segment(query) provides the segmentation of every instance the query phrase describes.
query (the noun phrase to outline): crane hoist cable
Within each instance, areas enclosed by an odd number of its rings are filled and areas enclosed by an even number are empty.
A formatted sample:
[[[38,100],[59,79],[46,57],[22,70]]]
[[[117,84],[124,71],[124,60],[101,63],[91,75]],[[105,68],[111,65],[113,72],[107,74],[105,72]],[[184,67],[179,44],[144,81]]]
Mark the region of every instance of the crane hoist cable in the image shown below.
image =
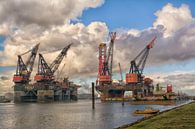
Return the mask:
[[[16,73],[13,78],[13,81],[16,83],[28,83],[30,80],[30,76],[32,72],[34,65],[35,60],[38,50],[40,43],[39,43],[36,45],[30,50],[22,54],[18,55],[18,60],[17,64]],[[31,53],[26,62],[25,64],[22,58],[22,56],[28,53],[30,53],[31,51]]]
[[[142,77],[143,72],[146,62],[147,59],[151,48],[153,48],[154,44],[155,40],[156,42],[156,37],[154,37],[150,43],[134,58],[130,63],[131,64],[130,67],[129,72],[130,73],[126,74],[126,82],[129,83],[141,83],[143,80],[143,75]]]
[[[100,43],[99,48],[99,61],[98,76],[96,82],[96,84],[111,84],[112,82],[112,72],[113,56],[113,51],[114,43],[116,36],[116,32],[111,32],[110,35],[110,41],[108,49],[107,48],[106,43]]]
[[[41,55],[43,54],[39,54],[38,71],[35,77],[35,80],[39,82],[39,81],[43,81],[52,80],[54,79],[54,74],[57,70],[63,59],[67,54],[67,51],[71,48],[69,47],[73,44],[72,43],[68,45],[61,50],[61,51],[51,64],[49,66],[48,64],[45,60],[43,56]]]

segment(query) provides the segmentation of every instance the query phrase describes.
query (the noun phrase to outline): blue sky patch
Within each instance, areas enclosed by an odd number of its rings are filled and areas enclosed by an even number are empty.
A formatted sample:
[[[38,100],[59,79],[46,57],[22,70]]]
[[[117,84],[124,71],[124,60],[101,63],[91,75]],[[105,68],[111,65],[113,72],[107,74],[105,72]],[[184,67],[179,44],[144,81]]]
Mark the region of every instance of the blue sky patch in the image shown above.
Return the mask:
[[[118,0],[105,0],[105,3],[100,7],[92,9],[87,9],[89,10],[84,11],[82,16],[80,19],[83,24],[88,25],[92,22],[97,21],[105,22],[111,31],[112,31],[118,28],[139,29],[145,29],[152,26],[154,21],[155,21],[156,17],[154,13],[159,10],[168,3],[170,3],[174,5],[172,6],[179,7],[183,4],[187,4],[192,12],[192,16],[195,16],[195,1],[193,0],[142,0],[143,1],[135,0],[122,0],[124,1]]]
[[[2,51],[4,49],[3,44],[6,38],[5,37],[0,35],[0,51]]]

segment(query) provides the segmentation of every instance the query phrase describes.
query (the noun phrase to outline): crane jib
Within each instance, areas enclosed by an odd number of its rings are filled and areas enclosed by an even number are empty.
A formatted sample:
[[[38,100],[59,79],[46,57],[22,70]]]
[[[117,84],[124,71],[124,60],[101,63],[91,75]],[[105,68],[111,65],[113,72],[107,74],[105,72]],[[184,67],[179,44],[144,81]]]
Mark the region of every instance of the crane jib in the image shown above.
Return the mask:
[[[155,40],[156,40],[156,37],[154,37],[152,41],[134,58],[135,59],[131,61],[131,65],[129,71],[129,72],[126,76],[126,82],[129,83],[141,83],[143,80],[143,72],[148,56],[151,48],[153,48]]]
[[[62,49],[62,50],[59,54],[54,60],[51,64],[52,65],[48,65],[48,64],[40,53],[39,57],[38,66],[38,71],[35,77],[34,76],[35,81],[39,82],[44,81],[50,81],[54,80],[54,74],[57,70],[63,59],[66,55],[68,50],[71,48],[69,47],[73,44],[70,44],[68,45]]]
[[[31,74],[31,73],[33,69],[34,63],[38,50],[40,44],[35,45],[31,50],[30,50],[22,54],[18,55],[18,60],[17,64],[16,73],[13,78],[13,81],[16,83],[27,83],[31,80],[29,79]],[[25,64],[22,58],[22,56],[28,53],[31,52],[30,56],[27,59],[26,63]]]

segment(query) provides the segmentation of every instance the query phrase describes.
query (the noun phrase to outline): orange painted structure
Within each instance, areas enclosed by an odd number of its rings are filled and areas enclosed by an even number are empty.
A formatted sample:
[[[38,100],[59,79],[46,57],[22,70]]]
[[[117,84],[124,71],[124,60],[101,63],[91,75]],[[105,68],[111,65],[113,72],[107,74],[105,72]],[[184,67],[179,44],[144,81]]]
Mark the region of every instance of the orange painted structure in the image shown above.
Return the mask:
[[[54,74],[57,69],[65,56],[71,45],[72,44],[70,44],[64,48],[51,64],[52,65],[48,65],[42,55],[43,54],[39,54],[38,69],[37,73],[33,79],[37,82],[35,83],[30,84],[30,76],[33,69],[35,59],[38,51],[39,45],[38,43],[37,45],[30,50],[20,55],[18,55],[18,59],[16,72],[13,78],[13,82],[15,83],[14,88],[14,102],[37,102],[58,101],[64,101],[77,100],[77,90],[80,86],[77,85],[72,82],[69,81],[68,78],[63,78],[65,79],[60,81],[55,78]],[[22,56],[27,54],[30,53],[29,58],[27,58],[27,61],[23,61],[23,60]]]
[[[119,83],[113,83],[112,80],[112,71],[113,53],[114,41],[116,37],[116,33],[112,33],[111,38],[111,39],[107,52],[107,48],[106,44],[102,43],[99,46],[99,63],[98,78],[96,82],[96,89],[100,95],[102,101],[113,100],[113,99],[118,100],[120,100],[124,98],[124,92],[127,91],[133,91],[133,97],[135,98],[154,95],[153,94],[154,87],[153,84],[153,80],[149,78],[144,78],[144,76],[142,75],[147,58],[149,54],[149,50],[153,47],[156,37],[136,56],[134,60],[131,61],[131,66],[129,71],[130,72],[126,74],[126,84],[122,83],[122,79]]]
[[[172,87],[172,85],[167,85],[167,93],[172,93],[173,92]]]
[[[138,75],[136,74],[126,74],[126,83],[138,83],[139,82],[138,79]]]

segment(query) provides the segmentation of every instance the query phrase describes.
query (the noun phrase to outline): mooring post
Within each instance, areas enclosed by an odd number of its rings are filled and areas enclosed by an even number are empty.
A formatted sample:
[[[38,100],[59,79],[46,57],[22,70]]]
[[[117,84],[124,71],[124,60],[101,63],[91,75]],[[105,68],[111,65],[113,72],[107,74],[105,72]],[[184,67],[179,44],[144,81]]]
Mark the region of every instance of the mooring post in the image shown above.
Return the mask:
[[[95,91],[94,82],[92,82],[92,109],[95,109]]]
[[[124,106],[124,97],[123,95],[122,102],[122,106]]]

